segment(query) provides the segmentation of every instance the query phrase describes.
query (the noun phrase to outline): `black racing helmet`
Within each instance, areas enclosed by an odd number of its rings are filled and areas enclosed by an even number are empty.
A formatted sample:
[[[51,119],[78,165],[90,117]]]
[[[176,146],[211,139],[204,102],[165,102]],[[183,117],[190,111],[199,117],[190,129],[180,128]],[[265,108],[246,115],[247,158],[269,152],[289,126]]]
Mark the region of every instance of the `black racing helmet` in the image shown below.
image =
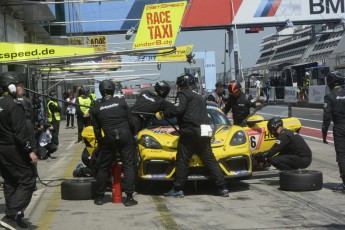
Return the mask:
[[[185,73],[181,74],[181,75],[177,77],[176,81],[176,85],[181,88],[186,88],[190,86],[195,87],[196,85],[197,80],[193,75]]]
[[[332,71],[334,72],[330,72],[327,76],[327,83],[328,87],[332,90],[335,86],[341,85],[342,82],[342,78],[340,73],[336,71]]]
[[[86,95],[86,92],[84,88],[82,87],[81,87],[78,92],[79,97],[81,95]]]
[[[24,82],[22,74],[16,72],[10,71],[9,72],[5,72],[0,75],[0,86],[4,92],[8,92],[12,95],[14,95],[16,92],[16,86],[19,84]]]
[[[279,117],[274,117],[270,119],[267,124],[267,128],[271,134],[272,133],[275,136],[277,136],[277,131],[279,127],[283,127],[283,122],[281,118]]]
[[[99,87],[100,95],[101,93],[102,97],[105,97],[107,95],[113,95],[115,91],[115,85],[112,81],[108,80],[104,80],[100,82]]]
[[[166,98],[169,93],[171,89],[169,85],[166,81],[158,81],[155,85],[155,90],[159,96],[164,97],[162,98]]]
[[[241,84],[236,80],[231,81],[228,85],[228,90],[230,94],[234,93],[238,91],[242,88]]]

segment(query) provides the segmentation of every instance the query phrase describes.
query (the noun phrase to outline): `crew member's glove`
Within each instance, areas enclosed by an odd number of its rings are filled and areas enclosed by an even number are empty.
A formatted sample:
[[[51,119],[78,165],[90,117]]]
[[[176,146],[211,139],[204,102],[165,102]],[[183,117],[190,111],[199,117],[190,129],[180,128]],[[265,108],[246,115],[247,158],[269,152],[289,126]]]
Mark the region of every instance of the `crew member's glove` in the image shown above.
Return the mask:
[[[163,120],[164,118],[163,113],[161,110],[159,113],[158,111],[155,115],[158,120]]]
[[[259,152],[257,153],[252,155],[254,159],[258,161],[258,162],[262,162],[265,161],[266,157],[267,159],[267,152]]]
[[[323,143],[328,144],[327,137],[327,131],[326,130],[322,130]]]

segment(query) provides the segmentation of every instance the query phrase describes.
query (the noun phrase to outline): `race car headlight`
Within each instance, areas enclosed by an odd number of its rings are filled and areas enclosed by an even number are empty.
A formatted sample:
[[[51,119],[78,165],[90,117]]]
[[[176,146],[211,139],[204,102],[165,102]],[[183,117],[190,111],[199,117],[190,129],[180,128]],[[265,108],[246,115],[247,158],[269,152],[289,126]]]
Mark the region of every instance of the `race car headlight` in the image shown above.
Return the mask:
[[[140,144],[146,148],[157,149],[161,149],[162,147],[160,143],[154,138],[148,135],[145,135],[141,136],[141,137],[139,141]]]
[[[233,136],[230,142],[230,145],[233,146],[240,145],[246,143],[246,136],[244,132],[245,131],[240,130],[242,131],[237,131]]]

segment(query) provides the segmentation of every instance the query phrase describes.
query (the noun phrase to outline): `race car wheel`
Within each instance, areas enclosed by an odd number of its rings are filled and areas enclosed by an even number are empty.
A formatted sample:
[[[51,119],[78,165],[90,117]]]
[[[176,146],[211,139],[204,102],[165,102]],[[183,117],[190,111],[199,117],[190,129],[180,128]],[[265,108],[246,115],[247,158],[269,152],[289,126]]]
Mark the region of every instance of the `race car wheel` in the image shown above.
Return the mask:
[[[283,171],[279,173],[280,185],[280,189],[286,191],[313,191],[320,190],[322,189],[323,181],[323,177],[322,172],[313,170],[286,170],[288,171]]]
[[[66,200],[89,200],[93,198],[94,196],[95,189],[96,185],[96,181],[95,179],[85,178],[81,178],[77,179],[70,179],[66,180],[61,183],[61,199]]]

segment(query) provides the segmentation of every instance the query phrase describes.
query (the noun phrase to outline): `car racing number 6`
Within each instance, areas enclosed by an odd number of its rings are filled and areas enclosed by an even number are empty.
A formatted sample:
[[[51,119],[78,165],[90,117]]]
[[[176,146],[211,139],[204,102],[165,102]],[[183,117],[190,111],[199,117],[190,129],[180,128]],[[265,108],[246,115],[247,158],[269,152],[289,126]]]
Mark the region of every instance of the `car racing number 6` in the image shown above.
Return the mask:
[[[257,128],[259,129],[253,129],[247,130],[248,135],[250,143],[250,146],[251,150],[256,150],[260,148],[261,143],[264,131],[262,128]]]

